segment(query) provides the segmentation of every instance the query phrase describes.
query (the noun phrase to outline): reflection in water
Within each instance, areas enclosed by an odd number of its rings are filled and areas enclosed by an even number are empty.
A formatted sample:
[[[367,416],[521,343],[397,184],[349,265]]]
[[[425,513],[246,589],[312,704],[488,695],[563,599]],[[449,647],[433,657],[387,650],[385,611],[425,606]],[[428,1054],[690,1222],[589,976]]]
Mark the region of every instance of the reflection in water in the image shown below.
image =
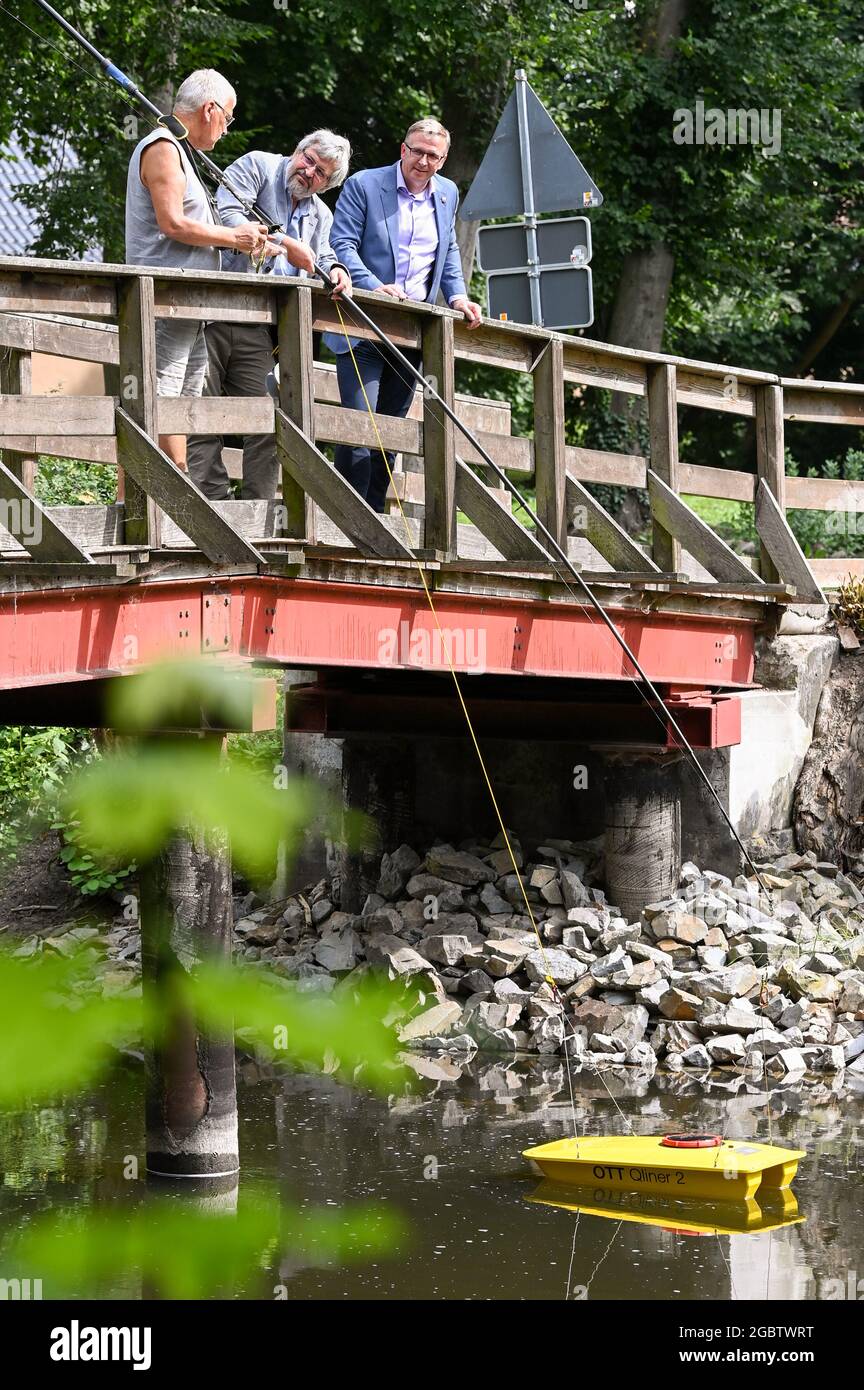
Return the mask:
[[[476,1060],[466,1065],[429,1055],[414,1057],[415,1087],[382,1100],[340,1086],[329,1078],[276,1076],[251,1062],[239,1065],[243,1183],[275,1182],[282,1201],[308,1211],[377,1202],[405,1217],[411,1237],[394,1256],[374,1255],[346,1266],[274,1248],[259,1278],[236,1291],[237,1297],[304,1299],[448,1298],[601,1299],[809,1299],[860,1264],[864,1219],[851,1177],[861,1178],[861,1102],[832,1079],[772,1086],[769,1117],[764,1093],[729,1074],[709,1084],[678,1074],[648,1076],[625,1068],[574,1077],[576,1125],[579,1134],[626,1133],[623,1114],[637,1135],[700,1129],[806,1149],[795,1183],[801,1216],[789,1205],[763,1205],[728,1218],[676,1202],[660,1211],[627,1199],[629,1194],[540,1190],[520,1156],[522,1149],[575,1132],[566,1078],[560,1059]],[[143,1176],[141,1077],[119,1070],[104,1086],[71,1104],[0,1118],[0,1238],[36,1211],[71,1203],[100,1205],[141,1201],[145,1183],[125,1177],[136,1154]],[[132,1278],[114,1295],[140,1296]]]

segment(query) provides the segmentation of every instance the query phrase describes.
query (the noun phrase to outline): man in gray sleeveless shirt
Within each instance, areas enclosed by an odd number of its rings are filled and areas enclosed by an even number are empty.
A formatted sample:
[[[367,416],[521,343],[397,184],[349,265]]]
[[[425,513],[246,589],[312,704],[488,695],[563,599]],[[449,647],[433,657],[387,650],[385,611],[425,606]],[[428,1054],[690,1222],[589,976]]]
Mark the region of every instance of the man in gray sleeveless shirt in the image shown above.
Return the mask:
[[[259,254],[268,245],[265,225],[241,219],[232,226],[223,226],[185,148],[166,130],[160,126],[137,144],[130,161],[127,182],[126,213],[126,262],[135,265],[219,272],[221,249]],[[237,95],[228,80],[213,69],[202,69],[185,78],[178,91],[173,112],[188,130],[188,143],[196,150],[211,150],[232,124]],[[158,396],[201,396],[208,359],[202,323],[156,319],[156,387]],[[180,470],[186,471],[186,436],[159,435],[159,445]]]

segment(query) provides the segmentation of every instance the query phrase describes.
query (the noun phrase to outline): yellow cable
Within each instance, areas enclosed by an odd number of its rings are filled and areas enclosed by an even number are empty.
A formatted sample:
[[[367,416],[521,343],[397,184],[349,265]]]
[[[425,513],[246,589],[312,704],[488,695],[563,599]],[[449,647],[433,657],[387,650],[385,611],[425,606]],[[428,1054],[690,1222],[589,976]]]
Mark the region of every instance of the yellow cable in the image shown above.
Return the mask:
[[[504,840],[542,956],[546,978],[556,996],[563,1002],[555,982],[551,975],[547,956],[507,831],[464,698],[461,687],[427,581],[422,564],[417,558],[417,565],[425,595],[437,627],[457,694]],[[405,529],[407,548],[413,549],[410,527],[395,485],[388,458],[355,356],[338,300],[333,299],[346,342],[375,434],[396,499]]]

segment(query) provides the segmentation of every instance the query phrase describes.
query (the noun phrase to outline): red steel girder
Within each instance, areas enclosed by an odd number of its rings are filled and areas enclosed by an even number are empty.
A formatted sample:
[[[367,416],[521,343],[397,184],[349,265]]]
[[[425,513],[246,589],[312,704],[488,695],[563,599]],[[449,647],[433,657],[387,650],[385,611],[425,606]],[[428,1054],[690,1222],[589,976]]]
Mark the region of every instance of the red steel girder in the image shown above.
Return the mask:
[[[641,700],[622,701],[623,687],[589,683],[560,683],[567,696],[549,697],[549,682],[533,681],[515,696],[494,679],[471,680],[466,691],[473,728],[479,737],[502,738],[517,734],[537,740],[578,740],[593,747],[654,747],[659,751],[678,747],[678,739],[661,709]],[[383,688],[362,678],[341,686],[324,683],[291,686],[287,725],[293,733],[312,732],[338,737],[354,734],[374,734],[386,730],[389,734],[420,737],[465,735],[464,716],[449,680],[436,680],[437,689],[415,687],[412,676],[404,676],[404,689],[392,677]],[[726,692],[687,705],[677,703],[673,714],[691,746],[704,750],[740,743],[741,705],[739,696]],[[534,694],[537,685],[544,687],[542,696]]]
[[[434,596],[440,629],[421,590],[295,578],[228,576],[26,592],[0,597],[0,686],[7,688],[62,682],[133,670],[158,658],[221,652],[232,657],[297,667],[448,671],[448,649],[458,672],[614,680],[630,679],[633,670],[613,636],[589,607],[516,598],[437,591]],[[653,680],[690,688],[740,688],[753,682],[754,628],[751,622],[706,611],[694,614],[619,609],[609,609],[613,622]]]

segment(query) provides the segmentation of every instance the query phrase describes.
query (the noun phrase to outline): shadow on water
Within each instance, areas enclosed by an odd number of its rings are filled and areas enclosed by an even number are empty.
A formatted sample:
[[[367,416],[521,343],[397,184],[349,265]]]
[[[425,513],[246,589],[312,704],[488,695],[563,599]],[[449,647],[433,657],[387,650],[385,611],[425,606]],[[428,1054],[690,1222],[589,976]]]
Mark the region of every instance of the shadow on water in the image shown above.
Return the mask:
[[[275,1076],[250,1060],[239,1064],[242,1171],[240,1188],[267,1185],[288,1205],[306,1213],[375,1203],[402,1216],[410,1234],[390,1256],[373,1252],[350,1263],[278,1249],[266,1251],[261,1271],[226,1296],[271,1299],[438,1299],[795,1300],[837,1296],[860,1261],[864,1220],[853,1177],[861,1178],[862,1097],[841,1091],[841,1083],[819,1081],[772,1087],[769,1122],[764,1091],[719,1073],[709,1084],[679,1075],[650,1075],[622,1069],[574,1077],[576,1131],[581,1134],[626,1132],[625,1117],[636,1134],[701,1129],[807,1149],[794,1184],[795,1199],[770,1207],[739,1203],[694,1205],[537,1182],[520,1156],[523,1149],[575,1132],[563,1064],[536,1058],[462,1063],[429,1055],[412,1059],[419,1076],[411,1093],[379,1099],[321,1077]],[[137,1071],[121,1068],[84,1099],[0,1116],[0,1240],[46,1209],[132,1209],[158,1189],[143,1178],[142,1136],[143,1082]],[[177,1201],[229,1211],[237,1193],[202,1193],[184,1188]],[[132,1271],[114,1281],[108,1296],[141,1298],[142,1280]]]

